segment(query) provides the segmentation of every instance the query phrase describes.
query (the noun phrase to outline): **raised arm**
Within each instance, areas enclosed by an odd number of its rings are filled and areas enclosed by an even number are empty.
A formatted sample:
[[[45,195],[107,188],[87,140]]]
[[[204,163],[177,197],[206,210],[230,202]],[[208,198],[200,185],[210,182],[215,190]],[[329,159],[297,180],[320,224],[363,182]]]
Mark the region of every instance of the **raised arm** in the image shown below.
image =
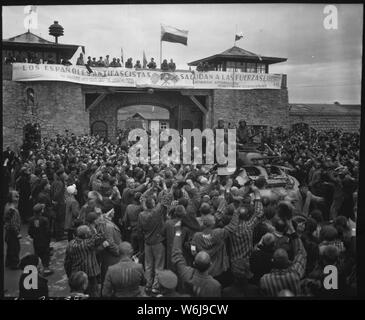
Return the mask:
[[[253,229],[261,220],[264,214],[263,206],[259,190],[256,186],[252,185],[251,188],[254,194],[254,212],[252,216],[248,221],[246,226]]]
[[[174,238],[172,251],[172,255],[171,259],[172,263],[176,266],[178,276],[182,281],[187,282],[191,279],[193,275],[194,269],[188,266],[187,265],[181,249],[182,243],[181,234],[182,236],[181,228],[181,224],[176,227],[175,237]]]
[[[235,232],[238,226],[239,220],[239,211],[237,210],[235,210],[232,216],[231,220],[227,225],[220,229],[219,229],[222,234],[222,238],[224,239],[228,237],[230,233],[231,233]]]
[[[288,221],[288,235],[292,241],[293,245],[294,253],[295,257],[294,258],[293,263],[290,268],[293,271],[298,274],[299,278],[302,278],[304,275],[306,267],[307,257],[306,251],[300,238],[298,234],[296,233],[291,221],[292,220]]]

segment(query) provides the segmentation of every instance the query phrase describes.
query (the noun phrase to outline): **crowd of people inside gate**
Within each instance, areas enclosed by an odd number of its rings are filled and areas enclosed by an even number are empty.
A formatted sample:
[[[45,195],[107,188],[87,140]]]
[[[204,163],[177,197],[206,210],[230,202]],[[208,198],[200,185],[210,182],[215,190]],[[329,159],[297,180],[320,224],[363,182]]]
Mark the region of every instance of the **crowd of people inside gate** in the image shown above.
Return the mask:
[[[31,293],[23,288],[20,280],[20,297],[27,298],[48,294],[46,277],[53,272],[50,262],[52,241],[68,241],[64,259],[64,268],[70,284],[70,297],[138,297],[142,296],[169,297],[294,297],[343,297],[356,295],[356,229],[360,139],[359,133],[348,133],[337,130],[323,132],[305,128],[284,129],[276,128],[262,135],[263,143],[268,145],[273,153],[280,156],[276,164],[284,166],[300,181],[299,189],[288,193],[284,198],[265,197],[259,192],[267,184],[263,177],[243,185],[233,176],[218,176],[214,170],[199,165],[131,164],[127,155],[130,144],[127,140],[127,132],[121,132],[117,144],[96,136],[77,136],[71,133],[43,139],[39,147],[17,154],[9,148],[3,154],[6,182],[9,192],[4,211],[6,250],[6,267],[14,269],[32,265],[39,267],[42,286],[38,291]],[[22,223],[26,225],[27,234],[33,239],[34,253],[19,260],[21,229]],[[330,290],[325,283],[327,265],[336,266],[338,274],[338,290]],[[246,144],[251,138],[245,122],[241,121],[237,129],[238,142]],[[221,119],[217,128],[226,128],[226,123]]]

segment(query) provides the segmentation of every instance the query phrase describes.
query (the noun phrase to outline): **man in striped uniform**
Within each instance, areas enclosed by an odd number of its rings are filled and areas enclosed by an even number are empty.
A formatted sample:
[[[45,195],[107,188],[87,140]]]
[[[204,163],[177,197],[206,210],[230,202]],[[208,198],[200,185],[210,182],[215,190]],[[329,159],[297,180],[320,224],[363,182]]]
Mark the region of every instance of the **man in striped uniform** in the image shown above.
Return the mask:
[[[248,208],[244,207],[239,208],[240,218],[238,226],[234,232],[229,233],[230,247],[231,267],[232,273],[246,275],[246,273],[244,266],[249,263],[249,258],[253,250],[253,231],[255,227],[262,219],[264,215],[263,205],[262,204],[259,189],[255,185],[251,185],[251,190],[254,194],[254,210],[253,215],[249,218],[249,212]]]
[[[109,267],[106,274],[102,292],[103,297],[135,297],[143,295],[139,287],[145,282],[143,266],[140,264],[132,257],[133,253],[133,248],[129,242],[122,242],[119,246],[120,258],[119,262]]]
[[[64,265],[66,273],[69,278],[74,272],[81,271],[85,272],[88,276],[89,284],[87,291],[91,298],[99,295],[97,278],[100,274],[101,270],[96,257],[96,249],[101,243],[105,249],[110,244],[105,240],[105,236],[100,233],[94,234],[92,237],[90,227],[83,225],[77,228],[76,238],[74,240],[70,241],[66,249],[65,260]]]
[[[304,276],[306,265],[306,252],[301,240],[295,231],[290,219],[288,222],[288,234],[293,243],[295,257],[292,263],[290,263],[287,252],[282,248],[275,250],[273,257],[273,265],[274,267],[270,273],[263,275],[260,281],[260,288],[265,296],[272,296],[276,297],[283,290],[290,290],[295,295],[300,294],[300,279]]]

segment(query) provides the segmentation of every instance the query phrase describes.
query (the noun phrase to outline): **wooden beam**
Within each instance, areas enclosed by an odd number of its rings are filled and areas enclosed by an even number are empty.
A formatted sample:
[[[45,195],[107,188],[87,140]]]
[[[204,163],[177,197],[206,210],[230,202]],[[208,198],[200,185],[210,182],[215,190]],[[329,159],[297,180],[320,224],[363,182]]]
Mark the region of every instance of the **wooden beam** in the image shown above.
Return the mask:
[[[195,98],[196,97],[190,95],[189,98],[190,96],[190,98],[197,107],[205,114],[209,111]]]
[[[195,96],[206,96],[211,94],[212,90],[210,89],[181,89],[180,91],[181,95],[188,96],[192,95]]]
[[[89,111],[98,105],[107,95],[106,93],[101,93],[91,104],[88,108]]]

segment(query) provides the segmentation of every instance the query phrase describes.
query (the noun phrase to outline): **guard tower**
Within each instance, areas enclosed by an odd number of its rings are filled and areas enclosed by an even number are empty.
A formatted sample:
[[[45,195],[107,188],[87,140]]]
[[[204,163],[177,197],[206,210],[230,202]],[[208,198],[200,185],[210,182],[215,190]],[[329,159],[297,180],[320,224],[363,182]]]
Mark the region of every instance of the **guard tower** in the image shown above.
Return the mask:
[[[198,60],[188,63],[189,66],[197,66],[201,64],[207,63],[209,66],[209,70],[219,71],[257,73],[269,73],[269,64],[284,62],[288,60],[284,58],[261,56],[243,49],[236,46],[234,46],[221,53],[217,54]]]

